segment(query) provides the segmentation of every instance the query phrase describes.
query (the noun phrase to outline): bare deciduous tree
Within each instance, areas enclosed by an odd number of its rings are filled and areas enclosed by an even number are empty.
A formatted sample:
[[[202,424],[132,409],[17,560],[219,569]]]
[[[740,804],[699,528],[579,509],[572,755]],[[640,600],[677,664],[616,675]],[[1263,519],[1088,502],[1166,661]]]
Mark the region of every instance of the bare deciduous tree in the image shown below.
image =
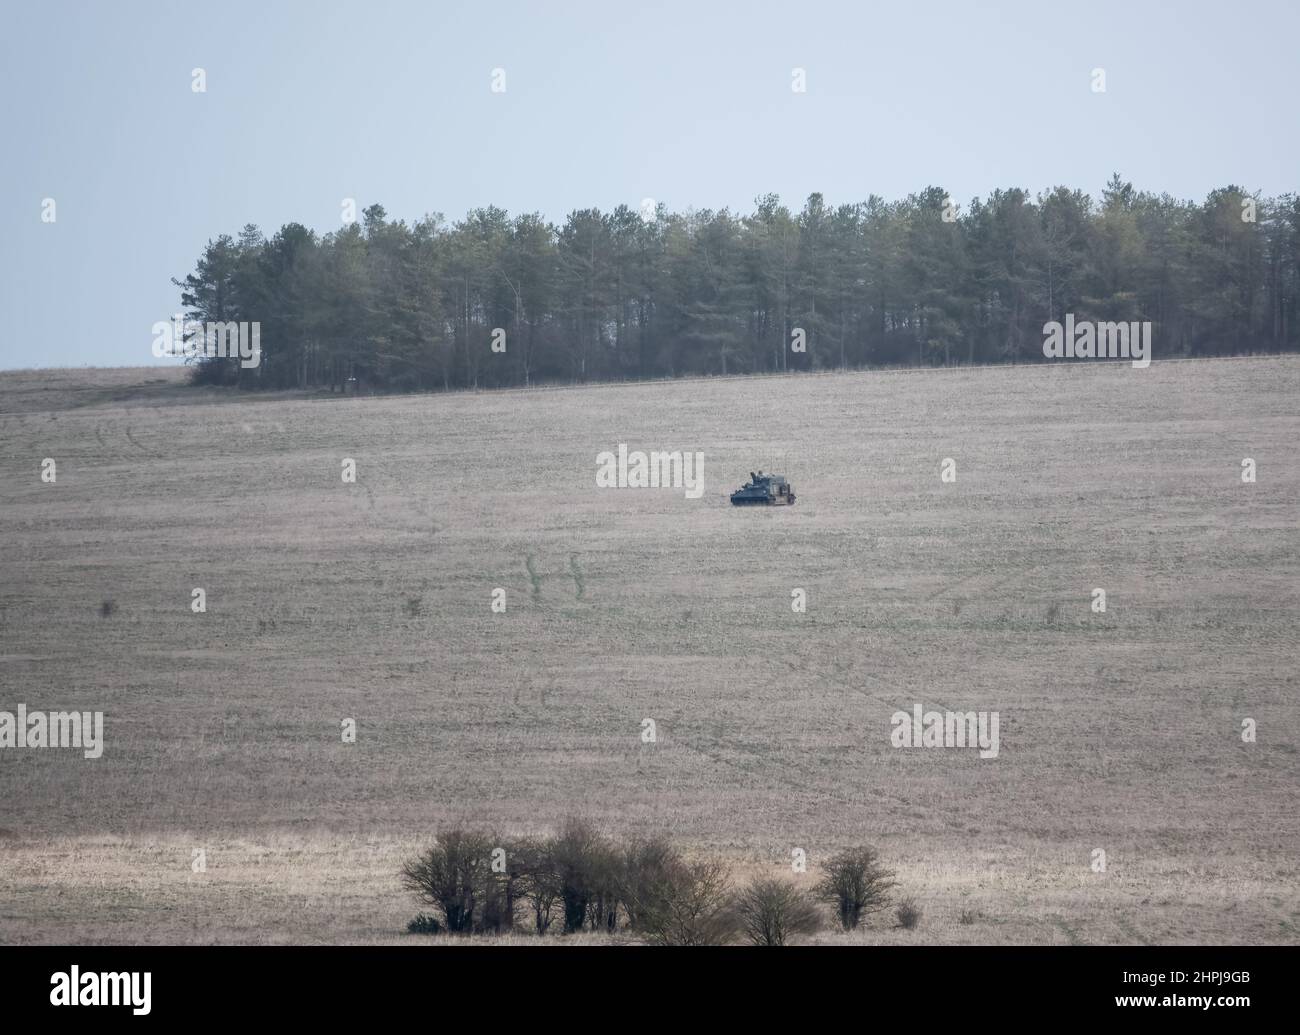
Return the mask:
[[[440,911],[446,928],[454,933],[474,930],[476,912],[484,896],[490,869],[491,839],[483,833],[462,828],[454,828],[440,832],[434,845],[404,864],[402,872],[403,886]]]
[[[684,863],[678,850],[663,836],[633,841],[624,851],[620,876],[620,894],[628,919],[629,926],[634,930],[641,930],[646,915],[654,909],[656,892],[665,887],[672,873]]]
[[[736,904],[736,911],[741,930],[747,940],[756,945],[769,946],[787,945],[793,937],[816,932],[822,926],[822,917],[810,894],[785,880],[772,877],[754,879],[739,895]]]
[[[641,905],[640,928],[650,941],[666,945],[709,945],[724,944],[734,939],[738,928],[731,888],[729,867],[715,859],[692,863],[676,863],[653,881]]]
[[[614,856],[612,848],[606,839],[586,820],[571,818],[564,822],[559,835],[550,841],[550,855],[559,884],[565,933],[580,930],[594,919],[593,909],[600,910],[603,918],[610,879],[608,869]]]
[[[845,849],[833,856],[824,866],[822,878],[816,888],[817,894],[836,908],[838,919],[845,930],[853,930],[858,926],[863,915],[884,908],[887,903],[889,890],[896,886],[893,872],[884,868],[880,861],[878,852],[872,846],[858,846]]]
[[[521,877],[520,892],[532,908],[535,932],[544,935],[549,929],[552,922],[556,902],[560,899],[562,890],[560,879],[557,873],[549,840],[524,839],[517,842],[515,848]]]

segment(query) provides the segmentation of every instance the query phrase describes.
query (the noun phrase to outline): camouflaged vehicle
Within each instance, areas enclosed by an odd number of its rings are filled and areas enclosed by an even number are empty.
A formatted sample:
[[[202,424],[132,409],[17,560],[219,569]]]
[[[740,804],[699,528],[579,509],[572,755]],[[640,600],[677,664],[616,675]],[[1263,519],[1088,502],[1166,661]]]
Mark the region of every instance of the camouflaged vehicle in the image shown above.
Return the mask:
[[[750,481],[730,495],[732,505],[793,505],[797,499],[792,487],[782,475],[764,474],[761,470],[756,473],[751,472]]]

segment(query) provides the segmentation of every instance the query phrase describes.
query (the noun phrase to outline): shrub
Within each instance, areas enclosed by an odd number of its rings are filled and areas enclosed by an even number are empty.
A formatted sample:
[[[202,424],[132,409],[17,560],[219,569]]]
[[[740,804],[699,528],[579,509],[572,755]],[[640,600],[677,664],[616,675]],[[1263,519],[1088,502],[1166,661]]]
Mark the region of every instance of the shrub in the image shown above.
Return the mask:
[[[545,934],[551,925],[556,902],[561,898],[562,887],[554,862],[551,842],[532,839],[516,841],[514,850],[519,876],[519,889],[521,897],[529,903],[533,914],[534,930],[539,934]]]
[[[513,929],[519,901],[523,898],[527,879],[527,858],[523,848],[524,842],[493,837],[490,858],[499,848],[504,854],[504,868],[499,871],[491,861],[485,875],[481,903],[474,920],[475,930],[497,932]]]
[[[435,844],[403,865],[402,876],[404,886],[438,910],[447,929],[453,933],[474,930],[476,910],[487,896],[492,839],[485,834],[462,828],[454,828],[440,833]]]
[[[922,909],[913,898],[909,897],[902,900],[896,908],[895,916],[899,926],[910,930],[917,926],[922,916]]]
[[[855,930],[864,915],[882,908],[887,904],[889,890],[896,886],[893,872],[882,867],[877,851],[868,845],[844,849],[826,863],[823,876],[816,887],[817,895],[835,907],[839,921],[845,930]]]
[[[734,939],[738,930],[738,921],[731,893],[729,869],[722,863],[713,860],[694,863],[676,862],[652,880],[651,887],[640,905],[639,927],[649,940],[658,944],[691,946],[724,944]]]
[[[978,915],[976,911],[968,908],[963,908],[959,915],[959,923],[963,925],[971,925],[976,922]]]
[[[782,879],[767,877],[754,880],[738,897],[736,905],[737,916],[741,931],[751,944],[767,946],[786,945],[792,937],[815,932],[821,928],[822,918],[812,897],[805,891]]]
[[[407,932],[413,934],[438,934],[442,932],[443,926],[435,916],[419,912],[407,925]]]
[[[572,818],[566,820],[559,835],[549,841],[548,848],[552,867],[559,886],[559,897],[562,905],[565,933],[581,930],[589,924],[597,929],[607,919],[612,889],[615,884],[613,847],[586,821]],[[617,905],[616,898],[612,905],[616,919]]]
[[[617,847],[601,837],[592,847],[589,870],[590,888],[587,925],[593,931],[604,930],[610,932],[617,930],[621,913],[622,859]]]
[[[685,863],[680,854],[665,837],[635,840],[624,851],[621,868],[619,892],[631,929],[642,930],[646,916],[656,910],[658,896],[670,883],[672,875]]]

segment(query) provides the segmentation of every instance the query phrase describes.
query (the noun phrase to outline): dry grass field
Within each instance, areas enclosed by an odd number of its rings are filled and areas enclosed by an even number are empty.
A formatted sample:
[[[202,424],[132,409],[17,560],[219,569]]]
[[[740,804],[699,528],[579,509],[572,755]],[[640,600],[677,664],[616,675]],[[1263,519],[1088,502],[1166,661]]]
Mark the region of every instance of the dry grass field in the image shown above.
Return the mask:
[[[1300,922],[1297,631],[1300,626],[1300,360],[1256,359],[864,373],[391,398],[224,398],[150,369],[0,374],[0,709],[103,710],[106,747],[98,760],[72,750],[0,749],[0,942],[421,942],[402,933],[417,906],[397,883],[401,859],[451,820],[528,834],[580,813],[619,835],[670,832],[690,850],[726,856],[743,874],[788,869],[792,847],[816,860],[846,843],[875,842],[926,913],[916,931],[886,922],[821,942],[1090,943],[1295,943]],[[915,705],[1000,713],[1001,753],[891,747],[890,714]],[[634,449],[703,451],[706,491],[595,488],[595,454],[624,442]],[[795,508],[731,508],[725,495],[758,467],[787,474],[800,496]],[[206,589],[207,614],[191,612],[191,588]],[[792,588],[807,590],[807,613],[791,612]],[[1257,461],[1258,482],[1242,484],[1242,458]],[[658,743],[641,743],[642,719],[656,720]],[[357,484],[341,481],[342,458],[356,459]],[[940,482],[942,458],[957,461],[956,483]],[[57,460],[56,483],[39,480],[44,457]],[[1106,613],[1090,610],[1094,586],[1107,590]],[[490,611],[493,588],[506,589],[507,612]],[[342,719],[356,720],[357,743],[342,743]],[[1245,717],[1257,721],[1257,742],[1242,743]],[[1106,851],[1106,873],[1090,869],[1093,849]]]

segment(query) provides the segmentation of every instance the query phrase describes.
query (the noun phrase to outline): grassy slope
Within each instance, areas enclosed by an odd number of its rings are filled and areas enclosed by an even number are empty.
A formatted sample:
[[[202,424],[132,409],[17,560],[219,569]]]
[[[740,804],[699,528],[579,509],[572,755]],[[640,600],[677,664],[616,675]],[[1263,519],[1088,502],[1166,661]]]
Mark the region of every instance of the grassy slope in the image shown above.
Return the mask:
[[[96,389],[94,372],[0,375],[0,706],[104,709],[109,745],[96,762],[70,752],[0,752],[0,940],[343,940],[387,938],[413,910],[393,878],[402,851],[446,819],[532,832],[581,810],[620,834],[660,830],[754,868],[865,838],[879,843],[928,912],[918,932],[871,931],[865,938],[953,941],[1296,941],[1296,807],[1297,445],[1300,361],[1264,359],[1155,364],[1150,370],[1094,365],[863,374],[403,398],[196,404],[170,384],[135,390],[126,371]],[[1001,712],[1002,757],[890,748],[889,715],[914,704]],[[594,489],[595,453],[617,445],[705,451],[707,494]],[[758,465],[788,474],[801,497],[794,509],[732,510],[724,495]],[[340,718],[358,720],[358,744],[340,744]],[[44,456],[60,463],[54,487],[36,478]],[[189,612],[191,587],[208,590],[208,614]],[[1241,717],[1258,720],[1259,743],[1240,743]],[[957,484],[939,483],[940,458],[957,459]],[[1259,484],[1239,482],[1243,456],[1257,459]],[[793,586],[809,591],[808,614],[790,613]],[[208,874],[190,873],[190,851],[207,847]],[[358,460],[358,484],[340,482],[343,456]],[[1090,613],[1092,587],[1107,588],[1107,614]],[[1088,870],[1091,849],[1108,851],[1108,874]],[[644,717],[657,719],[659,743],[640,744]],[[495,586],[508,590],[507,614],[489,612]],[[971,902],[984,919],[959,926],[956,914]]]

